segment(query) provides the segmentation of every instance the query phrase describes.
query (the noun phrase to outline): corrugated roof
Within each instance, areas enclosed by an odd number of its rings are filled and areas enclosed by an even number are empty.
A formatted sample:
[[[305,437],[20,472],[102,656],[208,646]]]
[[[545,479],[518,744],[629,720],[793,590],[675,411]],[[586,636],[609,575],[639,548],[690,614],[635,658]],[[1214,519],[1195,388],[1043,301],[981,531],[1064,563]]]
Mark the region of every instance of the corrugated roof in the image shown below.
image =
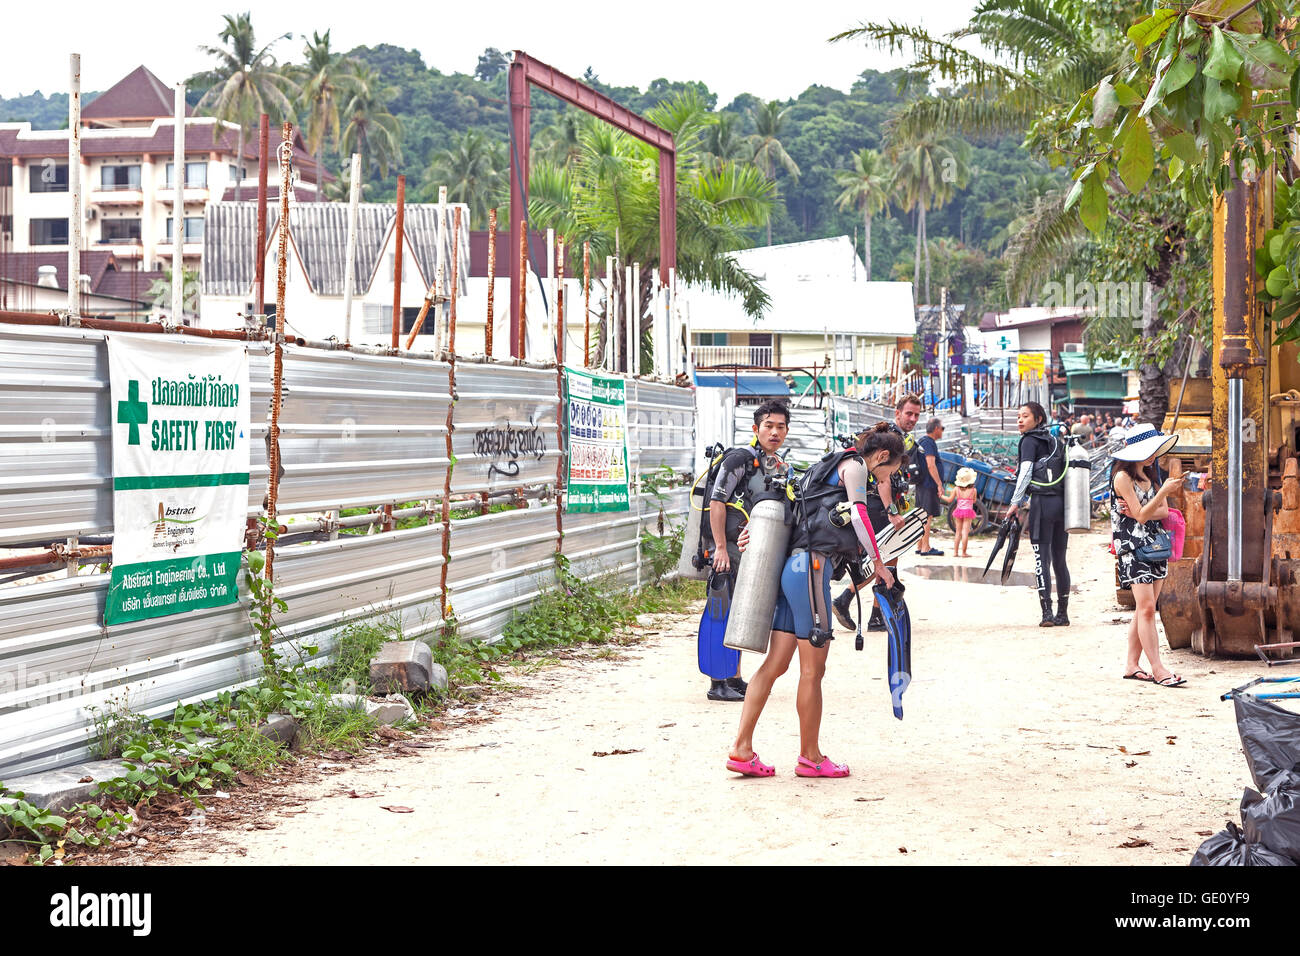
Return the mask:
[[[105,249],[88,249],[81,252],[81,272],[90,278],[90,290],[92,294],[141,302],[145,301],[145,294],[154,279],[162,276],[162,272],[134,272],[121,270],[113,252]],[[67,291],[67,250],[44,252],[11,252],[0,255],[0,277],[23,283],[36,284],[39,278],[39,267],[44,266],[55,266],[58,288]]]
[[[148,119],[174,116],[174,92],[146,67],[141,65],[81,109],[82,121],[109,120]],[[187,104],[186,115],[192,115],[192,110]]]
[[[256,204],[252,202],[209,203],[205,212],[204,252],[202,260],[202,290],[207,295],[247,295],[255,278]],[[308,202],[290,206],[289,234],[315,294],[341,297],[344,285],[348,211],[347,203]],[[455,204],[449,204],[440,218],[437,204],[406,204],[404,215],[404,232],[423,280],[430,285],[435,278],[441,247],[446,279],[449,283],[452,257],[452,226]],[[395,224],[396,204],[362,203],[359,208],[355,270],[357,294],[364,294],[369,288]],[[469,272],[468,208],[462,205],[462,227],[460,235],[459,286],[465,289]],[[268,210],[268,244],[273,242],[278,210]]]
[[[1062,368],[1067,375],[1076,374],[1111,373],[1127,373],[1133,366],[1126,363],[1100,360],[1090,363],[1087,353],[1081,352],[1069,352],[1063,351],[1059,355]]]

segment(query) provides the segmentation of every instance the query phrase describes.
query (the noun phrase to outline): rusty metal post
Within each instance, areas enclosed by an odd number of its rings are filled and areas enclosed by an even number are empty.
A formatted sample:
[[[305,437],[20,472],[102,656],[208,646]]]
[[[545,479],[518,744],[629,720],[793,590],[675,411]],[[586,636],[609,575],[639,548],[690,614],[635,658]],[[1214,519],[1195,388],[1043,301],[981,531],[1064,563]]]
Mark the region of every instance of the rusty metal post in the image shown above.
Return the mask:
[[[555,352],[557,365],[563,365],[565,360],[567,329],[564,308],[564,296],[565,266],[564,259],[565,245],[563,236],[558,236],[556,250],[555,282],[556,296],[555,302],[556,316],[556,345]]]
[[[590,368],[590,241],[584,241],[583,248],[583,271],[584,309],[584,354],[583,368]]]
[[[494,287],[496,263],[497,211],[495,207],[489,210],[487,285],[487,306],[485,332],[485,354],[488,358],[492,358],[493,348],[494,326]]]
[[[274,339],[273,376],[273,392],[269,428],[267,518],[270,526],[277,526],[277,504],[281,457],[279,443],[279,419],[283,390],[283,344],[285,336],[286,288],[288,263],[289,201],[293,153],[291,123],[285,122],[282,128],[282,142],[278,148],[281,171],[280,200],[280,214],[278,228],[276,321]],[[273,582],[274,538],[266,540],[264,578]]]
[[[448,352],[454,356],[456,349],[455,343],[456,331],[459,263],[459,241],[462,217],[462,210],[460,205],[455,205],[453,219],[450,298],[448,328]]]
[[[397,181],[395,235],[394,281],[391,339],[391,348],[396,351],[399,347],[401,306],[402,269],[404,238],[405,175],[399,175]]]
[[[515,356],[521,359],[526,358],[525,340],[526,332],[526,303],[528,270],[527,249],[527,220],[522,220],[519,237],[517,269],[512,277],[512,292],[518,296],[514,303],[516,310],[512,318],[512,342],[516,347]],[[514,210],[512,205],[512,222],[514,215]]]
[[[255,288],[254,315],[265,315],[265,262],[268,194],[269,140],[269,116],[262,112],[259,122],[259,159],[255,267]]]

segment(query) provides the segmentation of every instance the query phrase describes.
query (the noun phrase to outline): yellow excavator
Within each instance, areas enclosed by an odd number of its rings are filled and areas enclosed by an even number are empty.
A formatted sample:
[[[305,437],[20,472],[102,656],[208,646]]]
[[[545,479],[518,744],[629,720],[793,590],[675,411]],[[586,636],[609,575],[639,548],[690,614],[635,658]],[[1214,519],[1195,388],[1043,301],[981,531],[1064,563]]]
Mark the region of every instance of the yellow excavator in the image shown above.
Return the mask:
[[[1208,474],[1198,490],[1183,489],[1172,502],[1184,512],[1187,528],[1183,558],[1171,562],[1158,607],[1169,645],[1213,657],[1260,657],[1267,660],[1288,659],[1298,649],[1292,632],[1300,623],[1300,471],[1296,460],[1300,427],[1300,345],[1290,342],[1274,344],[1257,291],[1254,251],[1272,222],[1272,174],[1255,183],[1239,181],[1214,200],[1213,279],[1213,353],[1208,455],[1171,455],[1168,471],[1176,476],[1188,468]]]

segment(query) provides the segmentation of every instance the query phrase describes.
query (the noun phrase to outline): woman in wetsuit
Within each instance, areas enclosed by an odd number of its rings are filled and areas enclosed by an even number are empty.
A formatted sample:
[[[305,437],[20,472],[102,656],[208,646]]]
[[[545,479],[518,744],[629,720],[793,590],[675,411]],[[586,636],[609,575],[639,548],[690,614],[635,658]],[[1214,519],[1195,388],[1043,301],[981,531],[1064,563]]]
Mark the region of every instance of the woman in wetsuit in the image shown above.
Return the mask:
[[[761,762],[752,745],[753,732],[776,679],[784,674],[798,649],[800,673],[796,704],[799,719],[801,748],[795,772],[804,777],[848,777],[848,765],[834,763],[820,751],[818,738],[822,713],[822,684],[831,628],[830,571],[837,558],[857,560],[863,554],[871,558],[883,584],[893,587],[893,575],[881,559],[875,536],[891,523],[875,487],[887,484],[902,462],[903,441],[883,423],[859,437],[853,452],[839,453],[839,462],[829,462],[823,488],[804,488],[806,494],[822,493],[820,511],[848,516],[844,545],[824,549],[823,529],[814,521],[810,532],[796,529],[776,605],[768,654],[749,682],[738,733],[725,766],[735,772],[752,776],[773,776],[775,768]],[[837,554],[846,544],[852,548],[852,554]]]
[[[1028,402],[1019,407],[1018,427],[1021,434],[1017,480],[1009,513],[1013,517],[1026,502],[1030,502],[1028,524],[1035,564],[1036,581],[1042,612],[1041,627],[1068,626],[1067,606],[1071,580],[1066,560],[1068,535],[1065,528],[1064,497],[1064,473],[1066,459],[1064,442],[1048,431],[1046,413],[1038,402]],[[1056,576],[1057,612],[1053,616],[1051,598],[1053,570]]]

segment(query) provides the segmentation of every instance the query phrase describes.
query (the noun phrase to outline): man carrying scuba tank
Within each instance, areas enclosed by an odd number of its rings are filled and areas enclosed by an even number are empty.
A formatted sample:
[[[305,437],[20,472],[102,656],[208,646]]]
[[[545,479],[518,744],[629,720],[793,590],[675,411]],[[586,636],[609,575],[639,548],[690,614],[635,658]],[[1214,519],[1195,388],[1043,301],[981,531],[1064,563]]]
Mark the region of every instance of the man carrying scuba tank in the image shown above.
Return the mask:
[[[903,453],[900,466],[890,476],[888,481],[877,483],[874,475],[868,475],[869,487],[895,529],[901,528],[904,523],[903,515],[911,506],[907,498],[909,483],[907,475],[912,468],[917,443],[912,435],[922,411],[922,402],[918,396],[909,394],[901,397],[896,404],[894,421],[888,425],[888,430],[897,435],[903,443]],[[853,564],[848,564],[852,584],[833,601],[833,612],[843,626],[852,629],[856,625],[849,612],[855,593],[868,584]],[[868,624],[868,631],[884,631],[886,627],[879,608],[873,604]],[[887,565],[895,570],[899,560],[895,558]]]
[[[710,566],[709,595],[701,624],[701,642],[720,653],[741,555],[737,540],[748,519],[749,510],[758,496],[764,494],[774,478],[786,478],[788,467],[777,454],[786,439],[789,428],[789,411],[785,403],[770,401],[757,407],[754,413],[754,437],[748,445],[733,447],[720,454],[711,463],[704,492],[708,510],[707,520],[701,522],[698,562]],[[738,655],[735,676],[713,680],[707,696],[709,700],[738,701],[744,700],[747,684],[740,678]]]

